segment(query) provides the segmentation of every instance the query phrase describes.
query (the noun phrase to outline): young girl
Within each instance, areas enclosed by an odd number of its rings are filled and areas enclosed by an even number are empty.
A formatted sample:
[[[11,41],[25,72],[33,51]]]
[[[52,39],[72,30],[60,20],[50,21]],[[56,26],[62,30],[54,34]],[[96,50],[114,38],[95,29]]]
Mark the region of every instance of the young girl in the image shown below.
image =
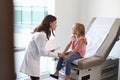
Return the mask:
[[[57,24],[56,20],[57,20],[55,16],[51,15],[47,15],[43,20],[41,24],[37,27],[35,28],[32,34],[32,37],[27,47],[25,52],[25,56],[22,64],[21,67],[20,71],[23,73],[24,73],[30,76],[31,80],[39,80],[40,78],[39,79],[40,73],[39,75],[40,71],[40,57],[43,56],[50,56],[50,54],[54,54],[54,50],[48,51],[45,50],[45,48],[46,44],[49,39],[51,35],[51,32],[54,36],[53,30],[54,31],[56,27],[56,22]]]
[[[70,41],[67,45],[63,52],[61,53],[59,53],[59,60],[56,68],[56,72],[54,74],[50,74],[51,77],[58,79],[59,77],[59,71],[61,70],[63,61],[65,60],[65,64],[66,70],[65,68],[65,73],[66,77],[65,75],[65,80],[72,80],[70,79],[71,69],[71,64],[74,60],[78,59],[83,58],[86,52],[86,47],[87,41],[85,37],[85,30],[84,25],[79,23],[75,23],[73,26],[73,29],[72,34],[73,34]],[[72,50],[68,52],[67,52],[71,45],[72,49]]]

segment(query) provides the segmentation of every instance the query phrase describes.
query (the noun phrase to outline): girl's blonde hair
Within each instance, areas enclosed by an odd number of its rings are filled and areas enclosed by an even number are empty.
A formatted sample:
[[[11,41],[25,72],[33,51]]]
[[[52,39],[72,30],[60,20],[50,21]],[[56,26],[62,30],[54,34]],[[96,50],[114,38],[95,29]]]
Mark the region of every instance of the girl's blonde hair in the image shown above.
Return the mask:
[[[74,26],[76,30],[76,35],[79,36],[85,36],[85,28],[83,24],[79,23],[75,23]]]

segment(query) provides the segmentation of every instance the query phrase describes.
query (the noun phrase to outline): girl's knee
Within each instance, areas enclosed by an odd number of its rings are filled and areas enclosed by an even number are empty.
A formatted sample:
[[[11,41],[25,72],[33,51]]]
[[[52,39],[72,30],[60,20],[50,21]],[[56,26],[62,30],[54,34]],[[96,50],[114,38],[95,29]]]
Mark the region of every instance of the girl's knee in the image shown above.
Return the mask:
[[[70,58],[69,58],[65,61],[67,62],[71,62],[74,61]]]

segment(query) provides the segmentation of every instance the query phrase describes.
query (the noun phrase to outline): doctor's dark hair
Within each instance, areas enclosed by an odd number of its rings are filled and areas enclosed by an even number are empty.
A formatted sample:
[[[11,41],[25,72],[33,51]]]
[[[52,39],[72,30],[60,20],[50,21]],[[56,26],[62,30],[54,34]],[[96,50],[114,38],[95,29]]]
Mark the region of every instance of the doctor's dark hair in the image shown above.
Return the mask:
[[[58,19],[54,16],[52,15],[49,15],[45,16],[45,17],[39,26],[34,29],[33,33],[36,32],[41,32],[42,30],[44,33],[45,31],[48,41],[51,35],[51,31],[54,36],[55,36],[55,35],[52,29],[50,29],[50,23],[56,21]]]

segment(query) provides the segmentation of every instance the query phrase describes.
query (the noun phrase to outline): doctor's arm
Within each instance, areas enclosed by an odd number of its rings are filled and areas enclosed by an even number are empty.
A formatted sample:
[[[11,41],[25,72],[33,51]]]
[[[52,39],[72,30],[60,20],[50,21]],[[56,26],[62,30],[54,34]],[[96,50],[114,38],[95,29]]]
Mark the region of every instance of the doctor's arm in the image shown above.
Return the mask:
[[[53,51],[55,50],[48,51],[47,52],[45,48],[46,46],[47,40],[46,35],[40,35],[37,40],[36,42],[38,43],[36,43],[39,51],[40,56],[46,56],[53,57],[57,57],[59,55]]]

